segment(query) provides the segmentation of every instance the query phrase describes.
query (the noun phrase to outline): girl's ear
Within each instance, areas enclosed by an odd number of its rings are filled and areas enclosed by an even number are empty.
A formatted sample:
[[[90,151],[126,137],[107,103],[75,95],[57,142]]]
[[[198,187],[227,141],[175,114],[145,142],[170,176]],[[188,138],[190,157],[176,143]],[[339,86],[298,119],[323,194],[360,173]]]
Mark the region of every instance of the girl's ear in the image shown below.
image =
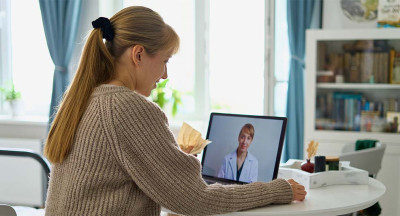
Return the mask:
[[[141,45],[136,45],[134,46],[133,46],[131,55],[132,61],[133,61],[135,65],[139,65],[141,63],[143,56],[143,55],[145,51],[144,47]]]

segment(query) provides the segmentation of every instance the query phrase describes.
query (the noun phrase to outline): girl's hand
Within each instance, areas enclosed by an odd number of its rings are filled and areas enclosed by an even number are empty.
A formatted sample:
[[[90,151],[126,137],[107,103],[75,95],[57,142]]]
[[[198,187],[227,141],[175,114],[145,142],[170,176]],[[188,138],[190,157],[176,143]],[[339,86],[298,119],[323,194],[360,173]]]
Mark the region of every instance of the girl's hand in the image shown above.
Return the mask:
[[[181,148],[182,151],[188,154],[190,153],[190,152],[193,148],[193,146],[190,146],[186,148]]]
[[[193,146],[189,146],[189,147],[185,149],[181,149],[182,151],[188,154],[189,154],[194,147]],[[193,154],[193,156],[197,157],[197,154]]]
[[[292,179],[289,179],[288,182],[291,186],[293,193],[293,201],[302,201],[304,200],[307,193],[305,190],[304,186],[298,183]]]

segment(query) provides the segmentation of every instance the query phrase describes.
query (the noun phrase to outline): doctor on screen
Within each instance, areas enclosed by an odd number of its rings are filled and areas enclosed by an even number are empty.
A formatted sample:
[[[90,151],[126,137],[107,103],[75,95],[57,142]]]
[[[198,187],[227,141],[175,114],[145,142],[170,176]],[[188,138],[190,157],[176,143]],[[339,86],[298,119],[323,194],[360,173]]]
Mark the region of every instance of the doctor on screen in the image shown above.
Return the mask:
[[[225,156],[218,175],[219,178],[223,178],[233,180],[250,183],[257,181],[258,173],[258,161],[248,150],[253,140],[255,131],[253,125],[247,122],[241,129],[238,137],[238,141],[239,145],[233,152]]]

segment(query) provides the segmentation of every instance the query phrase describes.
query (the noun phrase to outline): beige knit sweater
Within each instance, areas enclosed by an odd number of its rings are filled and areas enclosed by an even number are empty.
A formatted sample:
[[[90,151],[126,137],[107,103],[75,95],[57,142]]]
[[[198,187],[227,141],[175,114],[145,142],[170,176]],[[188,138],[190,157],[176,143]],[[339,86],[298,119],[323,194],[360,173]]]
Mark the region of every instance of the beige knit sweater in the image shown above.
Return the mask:
[[[100,215],[114,216],[133,215],[147,216],[160,215],[161,206],[180,214],[189,215],[210,215],[230,212],[262,206],[273,203],[290,203],[292,199],[292,193],[290,185],[284,180],[280,179],[267,183],[260,182],[244,185],[208,185],[202,180],[200,163],[196,158],[181,151],[168,127],[167,118],[159,107],[144,97],[124,87],[109,85],[101,85],[95,89],[87,109],[78,127],[72,151],[64,162],[52,166],[50,182],[46,204],[46,215],[77,215],[81,216]]]

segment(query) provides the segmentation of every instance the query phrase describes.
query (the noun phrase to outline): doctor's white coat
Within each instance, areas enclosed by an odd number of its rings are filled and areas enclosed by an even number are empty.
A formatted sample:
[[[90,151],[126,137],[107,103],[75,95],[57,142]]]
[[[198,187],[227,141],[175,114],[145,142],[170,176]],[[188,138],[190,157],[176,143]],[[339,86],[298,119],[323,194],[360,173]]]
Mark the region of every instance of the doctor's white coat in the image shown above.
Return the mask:
[[[258,161],[249,151],[243,165],[243,167],[240,176],[239,181],[244,182],[250,183],[252,182],[256,182],[258,177]],[[236,180],[237,174],[237,152],[236,148],[233,152],[225,156],[222,164],[218,174],[218,177],[232,180]]]

